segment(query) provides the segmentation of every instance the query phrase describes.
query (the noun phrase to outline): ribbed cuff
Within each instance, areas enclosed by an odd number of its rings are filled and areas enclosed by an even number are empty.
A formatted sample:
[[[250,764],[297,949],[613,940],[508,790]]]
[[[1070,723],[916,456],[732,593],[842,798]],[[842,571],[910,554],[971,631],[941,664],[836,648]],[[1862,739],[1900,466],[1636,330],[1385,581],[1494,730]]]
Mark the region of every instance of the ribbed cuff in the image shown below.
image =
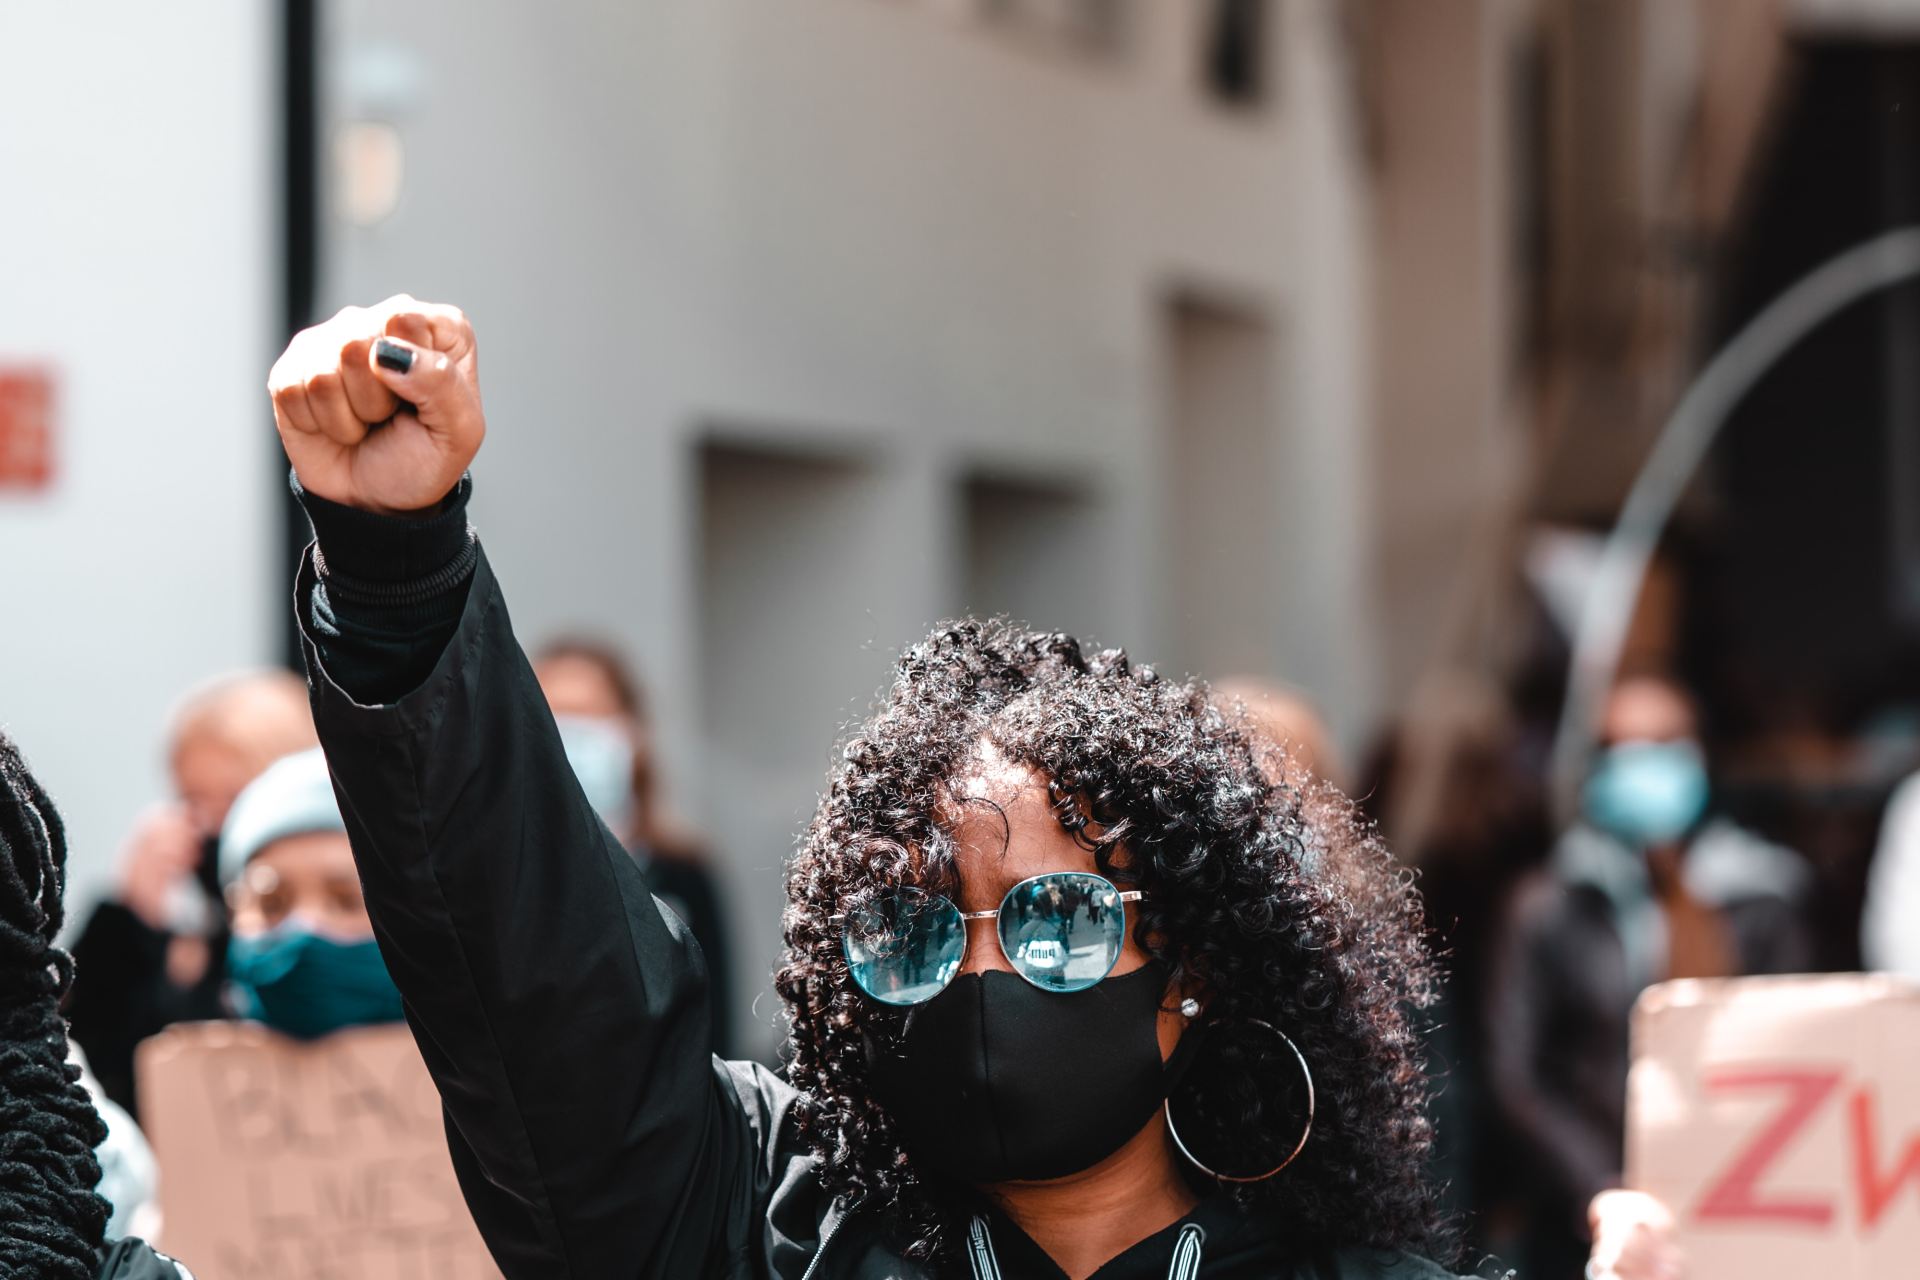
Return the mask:
[[[449,494],[427,512],[406,516],[382,515],[339,504],[303,490],[296,476],[289,479],[309,518],[315,534],[315,569],[336,600],[400,607],[430,599],[465,583],[471,575],[477,556],[477,541],[465,514],[473,483],[466,474]]]

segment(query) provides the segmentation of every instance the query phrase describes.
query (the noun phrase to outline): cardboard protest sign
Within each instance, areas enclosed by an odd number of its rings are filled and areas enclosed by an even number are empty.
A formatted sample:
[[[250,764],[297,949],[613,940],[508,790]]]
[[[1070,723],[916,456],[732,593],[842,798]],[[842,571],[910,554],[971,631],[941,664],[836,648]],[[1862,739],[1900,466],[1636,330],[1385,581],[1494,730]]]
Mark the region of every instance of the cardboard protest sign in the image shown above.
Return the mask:
[[[1920,987],[1884,974],[1676,981],[1648,989],[1635,1009],[1628,1107],[1627,1182],[1662,1199],[1672,1209],[1693,1276],[1752,1279],[1818,1276],[1823,1280],[1920,1274]]]
[[[158,1244],[207,1280],[485,1280],[499,1277],[460,1194],[446,1146],[438,1095],[407,1029],[400,1025],[348,1030],[308,1045],[249,1023],[206,1023],[177,1026],[141,1044],[136,1062],[142,1120],[158,1159],[163,1226]]]

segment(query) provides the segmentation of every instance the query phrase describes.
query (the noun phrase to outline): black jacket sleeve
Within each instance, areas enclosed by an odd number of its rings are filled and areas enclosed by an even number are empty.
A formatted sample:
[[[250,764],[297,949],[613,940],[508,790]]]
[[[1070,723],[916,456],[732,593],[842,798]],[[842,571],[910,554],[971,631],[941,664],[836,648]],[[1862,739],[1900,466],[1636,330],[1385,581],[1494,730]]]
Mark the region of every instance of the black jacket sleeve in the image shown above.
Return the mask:
[[[709,1008],[699,951],[677,921],[659,908],[634,862],[592,811],[574,778],[489,566],[464,524],[464,481],[434,541],[422,523],[353,515],[353,530],[332,523],[342,510],[307,499],[320,544],[303,558],[296,591],[314,709],[382,952],[405,1001],[408,1021],[443,1099],[455,1165],[475,1220],[508,1277],[680,1277],[739,1274],[767,1216],[769,1128],[782,1122],[786,1105],[770,1078],[717,1064],[709,1056]],[[409,576],[379,573],[396,559],[418,559]]]
[[[714,1053],[724,1058],[734,1052],[728,1021],[731,1013],[731,951],[715,878],[710,868],[700,863],[643,854],[639,860],[653,892],[685,922],[699,945],[708,970]]]

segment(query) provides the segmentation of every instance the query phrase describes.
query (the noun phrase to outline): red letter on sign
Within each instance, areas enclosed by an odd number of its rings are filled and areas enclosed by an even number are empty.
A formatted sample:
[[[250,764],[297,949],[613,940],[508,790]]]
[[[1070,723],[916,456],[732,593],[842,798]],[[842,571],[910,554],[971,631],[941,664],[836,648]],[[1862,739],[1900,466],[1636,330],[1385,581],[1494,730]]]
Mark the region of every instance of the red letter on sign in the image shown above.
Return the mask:
[[[1703,1082],[1708,1091],[1748,1088],[1785,1088],[1790,1096],[1771,1122],[1735,1157],[1721,1177],[1710,1186],[1699,1205],[1696,1216],[1704,1220],[1793,1222],[1826,1227],[1835,1215],[1831,1202],[1802,1199],[1760,1199],[1758,1181],[1840,1082],[1842,1070],[1747,1070],[1730,1068],[1708,1073]]]
[[[1850,1112],[1854,1143],[1856,1179],[1860,1190],[1863,1225],[1873,1227],[1890,1205],[1902,1183],[1910,1179],[1920,1179],[1920,1137],[1912,1141],[1890,1175],[1884,1181],[1878,1176],[1873,1114],[1874,1105],[1870,1086],[1862,1084],[1852,1098]]]

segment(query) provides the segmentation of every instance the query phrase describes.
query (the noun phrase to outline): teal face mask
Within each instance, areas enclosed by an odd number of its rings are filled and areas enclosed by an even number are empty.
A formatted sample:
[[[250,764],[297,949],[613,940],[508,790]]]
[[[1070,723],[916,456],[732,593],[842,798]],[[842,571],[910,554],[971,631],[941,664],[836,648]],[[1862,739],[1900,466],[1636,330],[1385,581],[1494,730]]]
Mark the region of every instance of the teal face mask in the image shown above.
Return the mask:
[[[1669,843],[1685,835],[1704,815],[1710,786],[1699,748],[1689,742],[1628,742],[1603,751],[1586,784],[1583,797],[1586,816],[1596,827],[1637,848]]]
[[[258,936],[232,938],[228,950],[228,970],[242,1015],[300,1039],[312,1039],[346,1027],[398,1021],[403,1017],[401,999],[372,938],[346,943],[318,934],[292,919]]]

